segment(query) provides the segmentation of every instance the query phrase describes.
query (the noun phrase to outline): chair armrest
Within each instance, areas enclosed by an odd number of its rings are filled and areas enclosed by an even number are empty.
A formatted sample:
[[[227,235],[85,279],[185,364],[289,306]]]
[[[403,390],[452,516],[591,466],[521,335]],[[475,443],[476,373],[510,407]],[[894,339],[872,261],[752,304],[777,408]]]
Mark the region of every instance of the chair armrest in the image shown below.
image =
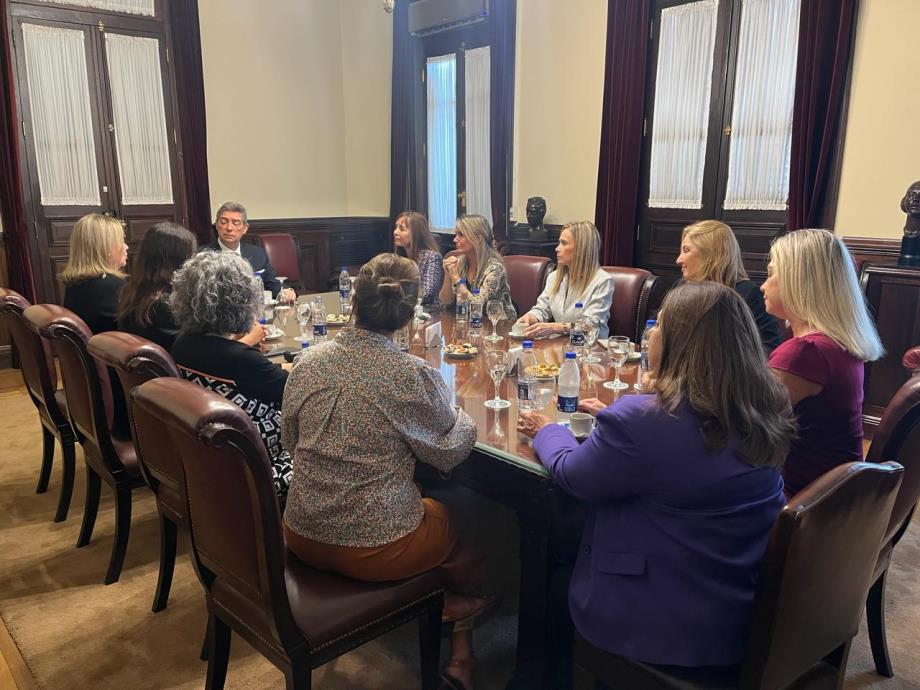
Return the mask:
[[[920,346],[915,346],[904,353],[902,360],[902,365],[912,374],[916,374],[920,373]]]

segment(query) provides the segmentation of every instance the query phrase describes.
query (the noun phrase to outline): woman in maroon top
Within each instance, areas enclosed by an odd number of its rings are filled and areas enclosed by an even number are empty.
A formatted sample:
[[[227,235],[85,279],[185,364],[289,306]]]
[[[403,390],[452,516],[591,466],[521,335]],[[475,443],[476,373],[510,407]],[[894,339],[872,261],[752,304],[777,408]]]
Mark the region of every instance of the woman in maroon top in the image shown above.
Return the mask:
[[[769,357],[770,366],[788,389],[799,426],[799,436],[793,443],[783,470],[787,496],[791,496],[837,465],[862,458],[862,417],[864,362],[881,358],[884,350],[860,289],[852,258],[842,241],[827,230],[804,229],[783,235],[771,247],[767,279],[762,287],[767,312],[787,322],[794,336],[776,348]]]

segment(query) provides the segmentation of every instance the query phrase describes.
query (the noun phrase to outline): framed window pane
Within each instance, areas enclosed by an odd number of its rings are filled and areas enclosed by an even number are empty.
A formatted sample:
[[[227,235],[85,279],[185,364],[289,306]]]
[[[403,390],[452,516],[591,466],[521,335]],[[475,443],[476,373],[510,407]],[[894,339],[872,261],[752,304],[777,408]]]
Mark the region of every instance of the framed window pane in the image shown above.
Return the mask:
[[[490,126],[490,46],[465,50],[465,124],[466,142],[465,151],[466,171],[467,213],[483,215],[492,224],[491,191]]]
[[[74,6],[117,12],[155,17],[155,9],[154,0],[39,0],[43,2],[52,2]]]
[[[433,229],[452,230],[455,224],[457,212],[457,146],[456,123],[456,60],[454,54],[428,58],[426,66],[427,101],[428,208],[430,225]]]

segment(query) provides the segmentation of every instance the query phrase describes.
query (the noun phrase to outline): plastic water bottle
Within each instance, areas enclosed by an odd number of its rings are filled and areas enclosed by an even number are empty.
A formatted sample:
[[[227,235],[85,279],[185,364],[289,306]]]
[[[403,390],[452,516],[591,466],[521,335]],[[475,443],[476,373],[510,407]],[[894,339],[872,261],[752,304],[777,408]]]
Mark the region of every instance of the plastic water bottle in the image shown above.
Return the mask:
[[[339,276],[339,286],[340,304],[342,305],[343,309],[341,313],[345,313],[346,305],[350,305],[351,283],[349,273],[346,266],[342,266]]]
[[[470,299],[469,312],[470,330],[478,331],[482,327],[483,307],[482,299],[478,288],[474,288]]]
[[[560,369],[558,380],[557,407],[557,418],[560,425],[568,426],[571,414],[577,411],[580,383],[580,375],[575,352],[566,352],[564,361]]]
[[[656,323],[656,319],[650,319],[646,321],[646,326],[641,336],[640,345],[640,361],[639,370],[634,388],[635,390],[639,391],[643,390],[642,381],[643,375],[649,371],[648,350],[650,332]]]
[[[465,323],[468,321],[469,306],[469,300],[468,291],[459,289],[468,285],[465,279],[461,279],[457,287],[455,305],[455,323]]]
[[[583,326],[583,303],[577,302],[575,306],[576,313],[571,330],[569,344],[571,349],[579,357],[582,353],[586,342],[586,338]]]
[[[327,340],[327,328],[326,311],[322,299],[318,299],[314,302],[313,313],[313,336],[315,341],[322,342]]]
[[[523,343],[523,350],[518,365],[518,387],[517,385],[518,407],[519,411],[527,411],[535,409],[534,401],[535,395],[536,379],[534,373],[538,364],[536,356],[533,350],[533,342],[526,339]]]

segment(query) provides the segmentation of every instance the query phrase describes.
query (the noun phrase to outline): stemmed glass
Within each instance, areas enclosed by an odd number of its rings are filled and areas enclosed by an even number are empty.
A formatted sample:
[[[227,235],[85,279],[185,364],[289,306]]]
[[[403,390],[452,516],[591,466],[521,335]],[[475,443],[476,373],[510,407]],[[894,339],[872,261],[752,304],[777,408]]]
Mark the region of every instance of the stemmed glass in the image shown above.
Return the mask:
[[[582,325],[582,329],[585,337],[584,355],[582,359],[582,363],[593,364],[600,363],[602,360],[596,355],[592,354],[592,350],[598,338],[598,325],[589,320],[585,320]]]
[[[308,300],[304,300],[296,303],[296,316],[298,324],[300,328],[300,336],[294,338],[301,342],[306,342],[310,340],[309,336],[312,332],[310,327],[310,323],[312,318],[312,303]]]
[[[278,296],[278,300],[279,304],[282,303],[282,294],[284,290],[284,284],[287,279],[287,276],[275,276],[280,285]]]
[[[279,303],[274,310],[275,323],[280,326],[281,330],[286,330],[287,325],[291,309],[290,305],[286,304],[281,304]]]
[[[493,381],[495,388],[495,398],[485,401],[485,406],[491,409],[503,409],[510,406],[510,402],[499,397],[499,388],[502,381],[506,374],[509,356],[507,351],[501,350],[491,350],[486,353],[486,362],[489,373]]]
[[[487,315],[493,326],[492,333],[485,339],[492,341],[501,341],[502,337],[497,334],[496,330],[498,322],[505,318],[505,311],[503,302],[500,300],[490,300],[487,304],[486,309]]]
[[[624,336],[611,336],[607,341],[609,354],[615,370],[615,377],[613,381],[609,381],[602,383],[605,388],[613,390],[623,390],[628,388],[628,385],[620,380],[620,370],[622,366],[626,361],[631,348],[631,344],[628,337]]]

